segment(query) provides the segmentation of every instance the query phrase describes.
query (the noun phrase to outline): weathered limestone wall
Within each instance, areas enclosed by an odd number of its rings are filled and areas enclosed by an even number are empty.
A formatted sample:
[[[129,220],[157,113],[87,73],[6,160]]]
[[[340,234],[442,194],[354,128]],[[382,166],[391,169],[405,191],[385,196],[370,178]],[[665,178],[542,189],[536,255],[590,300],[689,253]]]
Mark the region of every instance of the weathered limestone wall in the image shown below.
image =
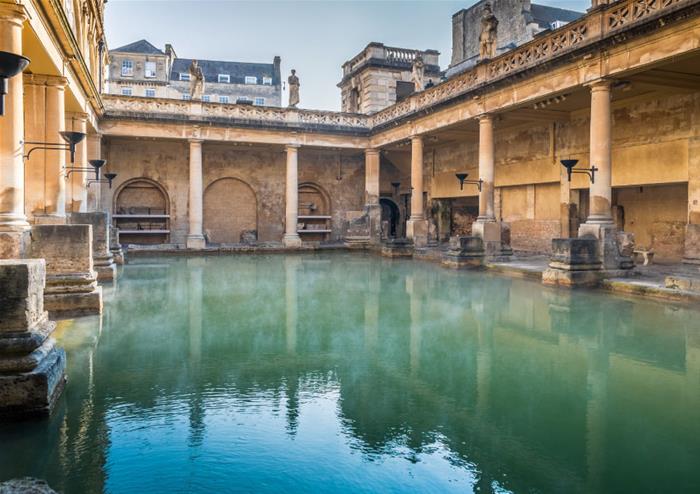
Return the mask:
[[[257,240],[263,242],[279,242],[284,234],[286,158],[284,149],[278,146],[236,146],[218,143],[204,143],[202,152],[203,160],[203,181],[204,232],[213,243],[239,243],[242,233],[252,230],[257,231]],[[188,232],[189,154],[187,143],[176,141],[157,141],[119,138],[109,140],[106,146],[110,169],[119,174],[107,203],[114,205],[115,194],[119,194],[122,185],[134,179],[145,178],[157,182],[168,193],[170,221],[170,244],[184,244]],[[309,183],[319,188],[330,201],[331,229],[330,240],[340,240],[344,236],[348,221],[360,215],[364,206],[364,157],[361,151],[353,153],[302,148],[299,153],[299,185]]]
[[[167,141],[114,138],[105,139],[103,156],[109,162],[110,170],[118,174],[112,189],[108,191],[104,203],[112,209],[116,195],[125,183],[135,178],[146,178],[157,183],[164,189],[168,196],[170,220],[170,244],[184,244],[188,229],[187,212],[188,208],[189,144],[185,141]]]
[[[679,260],[682,256],[688,212],[692,199],[688,201],[688,169],[693,157],[691,148],[700,131],[694,117],[700,110],[700,93],[673,95],[662,98],[635,98],[625,105],[624,93],[613,95],[613,153],[612,184],[615,189],[614,204],[623,208],[625,219],[624,230],[635,234],[639,246],[652,247],[660,260]],[[511,224],[512,245],[514,249],[533,251],[549,251],[551,238],[560,237],[561,214],[560,183],[561,166],[558,161],[563,158],[578,158],[583,166],[588,166],[589,117],[586,111],[574,112],[569,121],[553,123],[537,122],[514,126],[514,122],[502,121],[496,123],[496,166],[495,185],[500,191],[500,219]],[[471,197],[477,195],[476,186],[465,185],[462,192],[453,173],[459,171],[469,172],[471,178],[478,179],[476,169],[478,136],[466,136],[462,142],[436,143],[435,152],[425,151],[425,173],[431,177],[430,195],[435,198]],[[571,183],[572,201],[576,204],[579,190],[585,197],[588,187],[588,178],[584,175],[574,175]],[[577,204],[585,217],[587,205]]]

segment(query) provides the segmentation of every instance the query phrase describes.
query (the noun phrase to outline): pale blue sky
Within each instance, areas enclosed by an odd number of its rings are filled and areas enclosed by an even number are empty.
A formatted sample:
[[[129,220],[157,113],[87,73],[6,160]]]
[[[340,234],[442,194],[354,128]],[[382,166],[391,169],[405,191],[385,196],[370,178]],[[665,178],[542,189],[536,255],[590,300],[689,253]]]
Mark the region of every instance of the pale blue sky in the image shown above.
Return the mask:
[[[440,63],[443,70],[449,64],[451,53],[451,14],[476,2],[472,0],[455,1],[451,0],[416,1],[384,0],[308,0],[304,1],[286,0],[110,0],[106,6],[106,25],[109,48],[114,48],[144,38],[163,50],[165,43],[172,43],[179,57],[256,62],[271,62],[275,55],[282,56],[282,71],[284,80],[292,67],[301,78],[301,108],[340,110],[340,91],[336,86],[342,75],[341,64],[361,51],[372,40],[389,45],[417,49],[436,49],[441,52]],[[591,3],[586,0],[541,0],[537,3],[584,11]]]

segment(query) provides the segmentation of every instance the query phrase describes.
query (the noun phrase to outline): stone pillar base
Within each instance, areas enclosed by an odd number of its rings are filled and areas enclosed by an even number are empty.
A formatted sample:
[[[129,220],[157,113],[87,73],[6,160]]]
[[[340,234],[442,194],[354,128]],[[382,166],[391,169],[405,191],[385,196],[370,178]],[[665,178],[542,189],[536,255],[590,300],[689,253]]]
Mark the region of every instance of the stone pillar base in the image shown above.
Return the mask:
[[[472,268],[477,268],[483,266],[484,257],[485,255],[483,242],[481,238],[476,236],[455,236],[450,238],[449,246],[449,250],[445,253],[441,262],[442,266],[453,269]]]
[[[624,270],[631,269],[635,267],[632,255],[634,248],[634,238],[632,234],[619,231],[615,225],[611,223],[585,223],[579,226],[579,237],[590,237],[598,240],[599,258],[602,263],[603,269],[611,271]]]
[[[0,321],[0,417],[24,418],[36,415],[44,415],[50,412],[65,384],[66,357],[64,351],[55,347],[55,341],[51,336],[56,326],[54,322],[48,320],[48,315],[44,309],[45,260],[41,259],[15,261],[0,261],[0,305],[3,311]]]
[[[594,238],[561,238],[552,240],[552,255],[550,259],[549,268],[542,273],[542,283],[549,285],[558,285],[567,287],[586,286],[595,286],[602,280],[603,276],[602,266],[599,255],[599,241]]]
[[[414,247],[413,242],[408,239],[392,239],[382,244],[381,253],[382,257],[395,258],[409,258],[413,256]]]
[[[284,235],[283,240],[283,245],[288,248],[298,248],[302,246],[302,241],[299,235],[298,234],[296,235]]]
[[[472,235],[482,239],[485,256],[489,261],[509,261],[513,253],[510,244],[510,230],[507,224],[490,220],[478,220],[472,224]]]
[[[34,219],[33,221],[35,225],[55,225],[57,224],[62,225],[67,223],[67,219],[65,215],[62,216],[53,214],[42,214],[40,215],[34,215]]]
[[[46,287],[44,291],[45,305],[51,317],[68,317],[80,315],[98,314],[102,313],[102,291],[97,285],[97,272],[93,269],[92,248],[92,226],[85,224],[71,224],[69,225],[35,225],[32,229],[31,257],[46,259],[47,266]]]
[[[119,248],[110,250],[112,254],[114,261],[114,262],[117,266],[126,264],[125,263],[125,257],[123,249],[120,246]]]
[[[684,263],[693,264],[700,264],[700,225],[692,224],[687,224],[685,234],[685,245],[683,261]]]
[[[29,230],[25,231],[0,232],[0,259],[20,259],[24,257],[30,242]]]
[[[408,239],[413,241],[414,247],[421,248],[428,246],[428,236],[429,228],[428,221],[424,219],[409,219],[406,224],[406,235]]]
[[[200,250],[205,249],[206,245],[205,239],[203,235],[188,235],[186,239],[186,249]]]
[[[112,255],[110,251],[109,256],[102,256],[94,258],[94,268],[97,273],[97,281],[111,281],[115,279],[116,273],[116,266]]]
[[[119,233],[119,229],[111,225],[109,229],[110,235],[110,244],[109,248],[114,260],[115,265],[124,265],[125,261],[124,252],[120,243]]]

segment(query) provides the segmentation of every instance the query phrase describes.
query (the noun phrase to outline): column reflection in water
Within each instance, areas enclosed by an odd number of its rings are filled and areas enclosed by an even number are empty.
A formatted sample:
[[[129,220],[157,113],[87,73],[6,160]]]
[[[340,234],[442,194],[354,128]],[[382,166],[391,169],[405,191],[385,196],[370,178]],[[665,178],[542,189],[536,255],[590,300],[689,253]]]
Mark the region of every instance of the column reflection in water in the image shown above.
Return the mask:
[[[188,443],[190,447],[201,447],[205,433],[205,406],[203,402],[203,385],[201,364],[202,354],[203,299],[203,275],[206,265],[206,258],[202,257],[187,258],[187,266],[189,273],[189,295],[188,299],[189,321],[189,385],[190,389],[189,400],[189,436]]]
[[[368,280],[368,285],[365,293],[364,312],[364,339],[365,349],[373,356],[377,347],[379,331],[379,304],[381,293],[381,274],[379,270],[371,269],[365,269]]]
[[[297,338],[299,303],[298,288],[298,271],[303,265],[301,257],[293,255],[289,255],[284,257],[285,281],[285,315],[286,321],[285,332],[286,348],[288,356],[295,356],[297,351]],[[300,410],[299,397],[299,377],[295,368],[296,361],[292,359],[292,363],[286,377],[286,384],[285,389],[286,398],[287,430],[290,435],[295,435],[298,427]]]
[[[422,309],[421,305],[422,301],[419,292],[420,288],[416,285],[418,284],[415,273],[406,277],[406,291],[409,297],[410,323],[410,369],[412,374],[416,373],[420,370],[421,352],[422,324]]]

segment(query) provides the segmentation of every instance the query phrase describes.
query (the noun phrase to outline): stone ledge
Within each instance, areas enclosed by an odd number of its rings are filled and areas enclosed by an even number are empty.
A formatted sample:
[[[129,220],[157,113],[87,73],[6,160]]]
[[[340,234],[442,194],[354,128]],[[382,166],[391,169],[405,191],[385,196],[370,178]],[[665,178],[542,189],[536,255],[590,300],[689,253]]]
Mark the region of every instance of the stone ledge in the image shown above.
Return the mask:
[[[93,291],[86,293],[76,293],[46,294],[44,298],[45,309],[47,310],[52,318],[66,318],[101,314],[103,309],[102,294],[102,287],[97,287]]]

